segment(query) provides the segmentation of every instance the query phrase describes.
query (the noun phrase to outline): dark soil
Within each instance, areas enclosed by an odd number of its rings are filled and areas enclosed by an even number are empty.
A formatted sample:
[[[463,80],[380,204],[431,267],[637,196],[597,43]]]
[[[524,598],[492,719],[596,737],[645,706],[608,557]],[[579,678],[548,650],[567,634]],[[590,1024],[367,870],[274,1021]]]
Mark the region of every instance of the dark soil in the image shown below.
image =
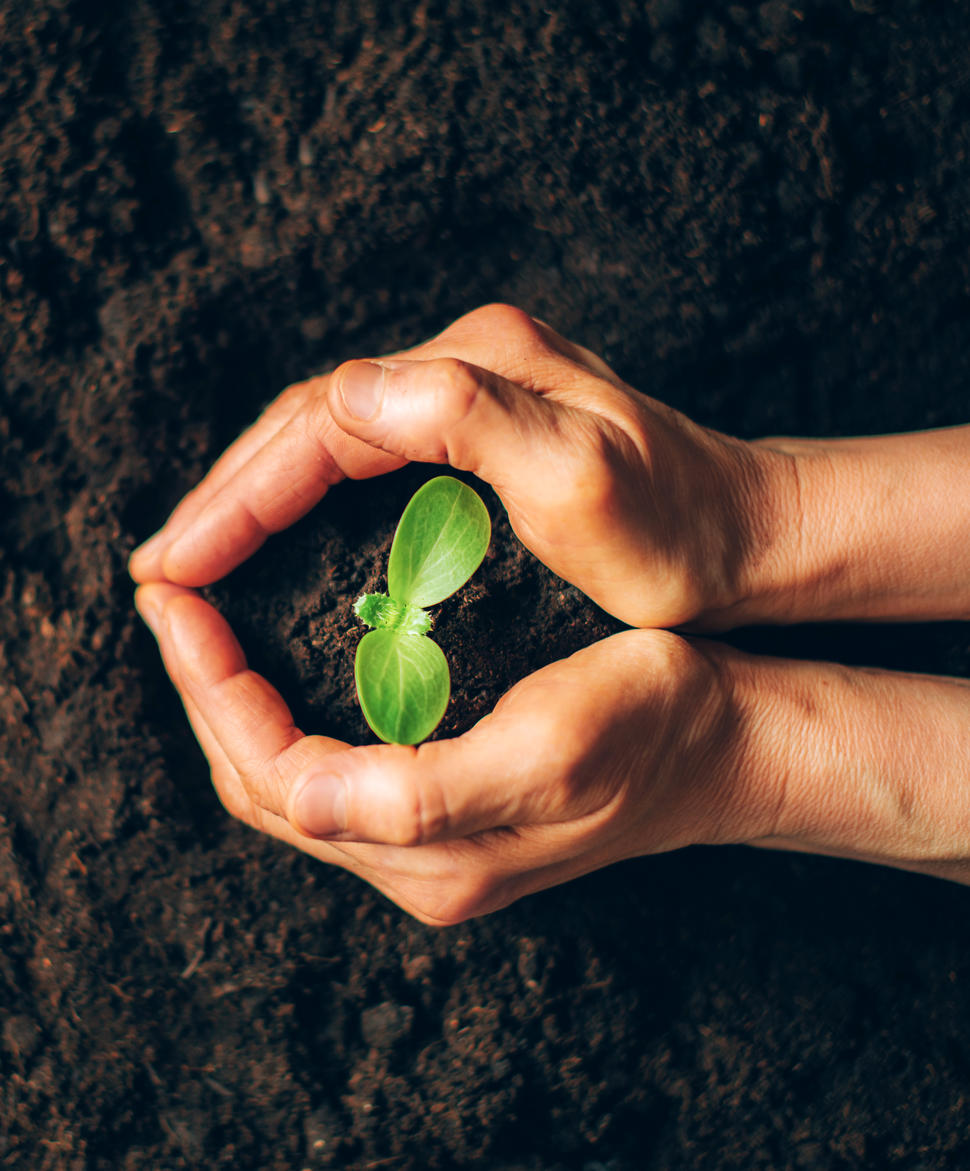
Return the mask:
[[[640,1168],[964,1168],[970,1165],[970,948],[963,888],[861,865],[728,849],[629,862],[455,929],[419,926],[366,886],[228,820],[132,602],[124,561],[241,427],[287,383],[344,360],[417,341],[487,299],[514,301],[605,356],[626,379],[704,422],[736,434],[881,432],[968,421],[970,374],[970,5],[879,0],[746,4],[699,0],[575,0],[507,6],[480,0],[312,3],[308,0],[0,0],[0,720],[0,1167],[34,1171],[203,1168],[498,1168],[630,1171]],[[376,581],[401,504],[428,470],[411,468],[375,484],[342,486],[312,515],[213,591],[257,664],[279,684],[305,725],[357,739],[365,730],[352,696],[353,596]],[[460,679],[445,731],[466,727],[516,678],[615,627],[514,544],[491,497],[498,538],[473,588],[443,607],[438,630]],[[947,626],[744,632],[736,640],[765,651],[970,675],[970,629]]]

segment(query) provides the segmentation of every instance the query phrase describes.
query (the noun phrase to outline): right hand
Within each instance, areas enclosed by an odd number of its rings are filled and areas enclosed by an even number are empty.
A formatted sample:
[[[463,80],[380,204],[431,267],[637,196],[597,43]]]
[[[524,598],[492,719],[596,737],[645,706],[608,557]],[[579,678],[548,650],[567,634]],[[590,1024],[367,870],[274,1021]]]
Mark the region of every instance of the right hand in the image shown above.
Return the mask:
[[[448,464],[477,475],[495,488],[521,541],[553,571],[582,590],[604,609],[631,626],[730,626],[733,609],[748,592],[747,568],[759,561],[756,505],[772,454],[700,427],[675,411],[627,387],[599,358],[518,310],[500,305],[484,307],[460,319],[437,337],[398,357],[344,363],[333,374],[290,387],[230,449],[149,544],[134,553],[130,568],[135,579],[199,586],[220,578],[256,550],[266,537],[302,517],[340,478],[366,478],[395,469],[409,460]]]

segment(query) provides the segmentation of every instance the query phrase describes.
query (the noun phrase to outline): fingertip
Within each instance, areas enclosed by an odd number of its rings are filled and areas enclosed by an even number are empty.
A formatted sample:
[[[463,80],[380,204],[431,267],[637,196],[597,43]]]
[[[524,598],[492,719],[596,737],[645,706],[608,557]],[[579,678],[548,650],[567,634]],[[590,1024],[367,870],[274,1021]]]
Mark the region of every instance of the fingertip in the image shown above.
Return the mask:
[[[167,642],[184,678],[201,687],[208,687],[247,668],[245,654],[228,624],[215,608],[193,590],[179,586],[169,586],[169,595],[165,601],[165,626]]]
[[[193,570],[198,558],[195,554],[196,543],[194,529],[190,528],[172,537],[163,529],[130,554],[128,565],[129,573],[138,584],[165,583],[192,588],[207,584],[214,578]]]
[[[176,652],[182,660],[193,660],[199,657],[211,637],[207,628],[211,623],[214,611],[201,597],[187,590],[181,590],[166,601],[166,620]]]
[[[152,631],[157,634],[164,622],[164,604],[158,590],[149,584],[140,584],[134,594],[134,603],[136,610]]]
[[[163,580],[179,581],[178,567],[179,561],[178,547],[182,538],[178,538],[171,544],[160,550],[158,555],[159,575]]]
[[[413,816],[415,804],[410,795],[414,787],[413,764],[415,748],[397,745],[370,745],[327,754],[326,759],[311,760],[291,785],[287,803],[287,817],[292,826],[306,836],[343,842],[354,842],[401,846],[426,844]]]
[[[128,571],[133,580],[139,583],[146,583],[164,578],[161,560],[164,547],[163,534],[159,531],[132,551],[128,560]]]
[[[492,385],[484,371],[458,358],[436,358],[420,361],[393,359],[347,363],[336,371],[328,392],[330,416],[343,433],[391,455],[431,463],[449,463],[464,470],[475,470],[473,449],[481,440],[482,425],[488,428],[488,417],[479,417],[472,427],[478,432],[476,441],[464,441],[457,432],[469,430],[463,425],[483,385]],[[452,440],[458,460],[452,458]]]
[[[134,603],[137,611],[154,631],[159,629],[169,621],[170,607],[174,600],[183,597],[197,597],[193,593],[185,588],[169,582],[154,580],[150,582],[139,584],[134,592]]]

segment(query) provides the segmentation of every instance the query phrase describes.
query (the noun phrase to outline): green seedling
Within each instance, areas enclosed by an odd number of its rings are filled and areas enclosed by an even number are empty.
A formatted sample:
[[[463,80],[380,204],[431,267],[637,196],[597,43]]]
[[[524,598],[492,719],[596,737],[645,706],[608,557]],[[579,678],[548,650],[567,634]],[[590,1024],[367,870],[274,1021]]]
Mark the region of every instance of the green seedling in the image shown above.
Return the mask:
[[[359,702],[369,726],[382,741],[415,745],[430,735],[444,715],[450,696],[450,671],[443,652],[428,636],[433,620],[424,608],[439,603],[463,586],[482,562],[492,534],[487,508],[474,490],[451,476],[441,476],[424,483],[406,506],[394,536],[388,561],[388,594],[364,594],[353,604],[356,615],[374,629],[365,634],[358,645],[355,661],[355,679]]]

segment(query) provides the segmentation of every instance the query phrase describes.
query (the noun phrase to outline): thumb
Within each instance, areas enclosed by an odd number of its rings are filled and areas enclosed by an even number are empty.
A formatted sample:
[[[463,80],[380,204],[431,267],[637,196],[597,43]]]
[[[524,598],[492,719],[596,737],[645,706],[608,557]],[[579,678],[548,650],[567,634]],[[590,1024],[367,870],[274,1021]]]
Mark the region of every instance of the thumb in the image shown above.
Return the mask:
[[[475,729],[459,738],[426,743],[417,748],[396,745],[375,745],[328,753],[304,769],[291,788],[286,815],[295,828],[311,837],[404,846],[418,846],[460,837],[496,827],[556,819],[548,794],[542,799],[530,752],[524,751],[520,737],[484,735]]]
[[[483,478],[501,492],[503,486],[521,485],[521,477],[536,466],[536,452],[549,452],[551,438],[561,435],[562,416],[571,410],[484,369],[457,359],[448,358],[425,361],[388,360],[347,362],[335,371],[328,390],[330,413],[341,430],[391,454],[420,462],[445,463]]]

